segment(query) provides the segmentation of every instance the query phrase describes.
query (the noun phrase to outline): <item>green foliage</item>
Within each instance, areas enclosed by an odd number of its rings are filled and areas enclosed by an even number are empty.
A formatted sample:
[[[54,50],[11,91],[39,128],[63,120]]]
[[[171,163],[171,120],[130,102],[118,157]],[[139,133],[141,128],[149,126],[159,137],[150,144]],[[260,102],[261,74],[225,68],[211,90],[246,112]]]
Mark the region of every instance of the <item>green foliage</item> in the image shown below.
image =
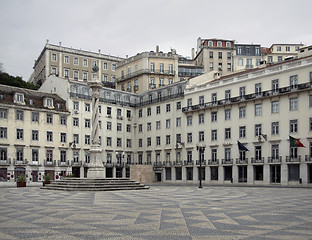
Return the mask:
[[[16,87],[30,89],[35,90],[39,89],[39,85],[35,85],[31,83],[27,82],[26,82],[20,77],[19,76],[15,77],[3,72],[0,72],[0,84],[11,86],[15,86]]]
[[[52,179],[52,177],[50,173],[44,176],[43,177],[45,182],[50,182]]]
[[[20,174],[17,179],[18,182],[26,182],[26,178],[24,174]]]

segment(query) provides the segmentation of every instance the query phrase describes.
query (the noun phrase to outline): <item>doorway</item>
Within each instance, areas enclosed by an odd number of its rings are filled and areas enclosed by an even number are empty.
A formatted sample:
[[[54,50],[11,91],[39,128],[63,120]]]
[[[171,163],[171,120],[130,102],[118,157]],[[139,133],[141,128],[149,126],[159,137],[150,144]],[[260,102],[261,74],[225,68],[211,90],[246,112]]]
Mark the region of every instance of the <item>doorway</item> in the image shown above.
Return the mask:
[[[238,170],[239,180],[238,178],[239,182],[246,183],[247,181],[247,166],[238,166]]]
[[[270,174],[271,178],[270,176],[271,183],[280,183],[281,181],[281,166],[279,165],[271,165],[270,168]]]
[[[72,167],[72,173],[73,177],[80,178],[80,167]]]

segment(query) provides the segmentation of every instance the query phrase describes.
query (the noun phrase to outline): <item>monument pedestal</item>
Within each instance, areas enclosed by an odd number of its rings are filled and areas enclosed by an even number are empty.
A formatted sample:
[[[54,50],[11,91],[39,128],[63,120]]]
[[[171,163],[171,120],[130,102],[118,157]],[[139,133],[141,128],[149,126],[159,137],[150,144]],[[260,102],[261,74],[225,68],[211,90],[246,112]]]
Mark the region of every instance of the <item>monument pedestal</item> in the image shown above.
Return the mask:
[[[102,150],[100,146],[94,145],[92,145],[90,151],[90,162],[87,177],[91,179],[99,179],[104,178],[104,166],[102,162]]]

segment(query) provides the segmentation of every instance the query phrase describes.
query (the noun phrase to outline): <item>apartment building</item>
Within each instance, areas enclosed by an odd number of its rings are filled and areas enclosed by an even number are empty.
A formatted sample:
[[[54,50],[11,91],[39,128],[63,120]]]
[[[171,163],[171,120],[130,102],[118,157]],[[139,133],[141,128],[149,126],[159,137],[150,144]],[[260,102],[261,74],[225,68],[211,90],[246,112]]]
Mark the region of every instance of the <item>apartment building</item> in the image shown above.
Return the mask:
[[[103,55],[99,49],[98,53],[77,49],[62,46],[61,42],[57,45],[50,44],[48,40],[33,67],[34,70],[29,80],[32,83],[41,85],[45,81],[48,76],[53,75],[68,79],[86,82],[91,80],[92,68],[96,64],[99,68],[99,76],[104,86],[108,87],[115,88],[117,75],[116,73],[117,63],[124,59],[114,56],[104,54]]]
[[[304,45],[302,44],[272,44],[270,48],[266,49],[267,48],[263,48],[262,53],[262,60],[266,61],[268,63],[273,63],[280,62],[286,59],[296,58],[297,57],[299,48],[304,47]]]
[[[173,48],[170,52],[166,53],[159,51],[158,45],[156,48],[156,52],[152,51],[148,52],[139,53],[135,56],[125,59],[119,62],[117,66],[117,89],[124,91],[131,92],[140,93],[156,88],[162,87],[173,83],[178,81],[178,56]]]
[[[202,66],[205,73],[213,71],[219,71],[222,75],[227,74],[233,71],[233,66],[234,62],[233,57],[235,47],[234,44],[234,40],[218,39],[214,38],[210,39],[204,39],[198,38],[197,43],[197,50],[195,58],[194,58],[196,66]]]
[[[261,59],[261,46],[258,44],[235,44],[235,48],[234,53],[235,51],[234,58],[234,68],[233,66],[234,71],[238,71],[245,70],[258,67],[260,65]]]
[[[50,172],[55,178],[59,178],[67,172],[72,172],[69,168],[68,155],[69,144],[68,137],[68,124],[69,112],[67,111],[65,101],[56,94],[47,93],[1,85],[0,96],[0,181],[14,182],[19,174],[24,174],[29,182],[34,183],[42,181],[42,177]]]

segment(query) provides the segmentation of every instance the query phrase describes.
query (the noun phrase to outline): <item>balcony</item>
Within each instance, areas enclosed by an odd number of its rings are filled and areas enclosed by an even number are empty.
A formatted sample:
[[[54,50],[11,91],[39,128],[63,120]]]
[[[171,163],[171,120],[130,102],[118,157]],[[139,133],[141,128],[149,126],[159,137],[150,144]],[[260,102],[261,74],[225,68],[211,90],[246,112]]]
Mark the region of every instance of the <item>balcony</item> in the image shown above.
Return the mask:
[[[29,164],[29,165],[34,166],[39,166],[42,165],[38,162],[40,161],[31,161]]]
[[[274,164],[279,163],[279,165],[282,161],[282,157],[280,156],[277,158],[268,157],[268,163],[270,164]]]
[[[219,165],[219,159],[214,159],[212,160],[208,160],[208,165]]]
[[[78,161],[72,160],[71,162],[71,166],[76,167],[82,166],[82,161]]]
[[[183,165],[182,161],[174,161],[173,164],[175,166],[182,166]]]
[[[23,165],[27,165],[28,162],[27,159],[21,159],[23,160],[17,159],[19,160],[13,159],[14,165],[17,166]]]
[[[305,155],[305,162],[312,162],[312,155],[308,156],[310,155]]]
[[[113,167],[113,163],[110,161],[106,161],[108,162],[104,162],[104,166],[107,167]]]
[[[149,69],[144,69],[128,74],[125,75],[118,78],[117,77],[117,82],[119,82],[127,80],[131,78],[137,77],[137,76],[145,74],[162,75],[174,76],[175,75],[175,71],[163,70],[158,69],[153,71]]]
[[[170,161],[164,161],[163,164],[164,167],[171,167],[172,166],[172,162]]]
[[[63,161],[59,160],[58,162],[58,166],[62,167],[66,167],[69,166],[69,161],[67,160],[68,161]]]
[[[201,163],[202,166],[205,166],[206,164],[206,160],[202,160]],[[200,165],[200,161],[198,160],[196,160],[196,165],[199,166]]]
[[[286,163],[300,163],[301,161],[301,156],[300,155],[296,157],[290,156],[286,156]]]
[[[214,101],[205,103],[206,104],[201,104],[184,107],[182,108],[182,112],[189,112],[196,111],[200,109],[207,109],[219,106],[229,105],[235,103],[245,101],[250,101],[255,99],[259,99],[269,97],[274,95],[275,96],[285,94],[292,92],[303,91],[307,89],[311,89],[312,87],[312,83],[308,82],[309,83],[305,83],[294,86],[289,86],[271,90],[259,92],[257,93],[246,94],[242,96],[238,96],[230,98],[218,100],[219,101],[215,100]]]
[[[260,158],[251,158],[251,163],[254,164],[263,164],[264,162],[264,157]]]
[[[222,159],[222,164],[225,165],[232,165],[233,163],[233,159]]]
[[[0,160],[0,166],[7,166],[11,165],[11,159],[2,159],[4,160]]]
[[[237,157],[236,162],[236,164],[239,165],[247,165],[248,163],[248,158],[242,159],[238,159]]]
[[[56,166],[56,160],[46,160],[45,158],[44,162],[44,166]]]

